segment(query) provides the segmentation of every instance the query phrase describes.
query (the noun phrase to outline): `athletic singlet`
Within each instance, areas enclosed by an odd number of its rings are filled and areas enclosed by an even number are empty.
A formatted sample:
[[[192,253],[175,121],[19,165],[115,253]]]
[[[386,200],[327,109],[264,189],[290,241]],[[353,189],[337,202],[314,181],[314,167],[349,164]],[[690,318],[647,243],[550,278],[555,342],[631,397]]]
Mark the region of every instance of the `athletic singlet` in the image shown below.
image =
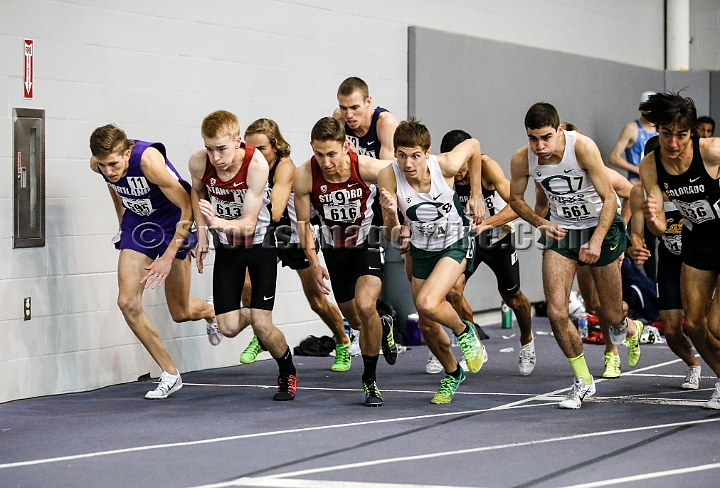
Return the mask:
[[[296,244],[300,242],[298,233],[297,218],[294,203],[294,192],[291,192],[288,202],[280,220],[276,223],[271,224],[273,227],[290,226],[291,232],[289,243]],[[268,180],[269,189],[268,194],[268,198],[270,198],[275,183],[274,179],[276,170],[279,162],[279,157],[278,159],[270,170]],[[317,223],[318,217],[318,212],[311,206],[311,223]]]
[[[142,155],[149,146],[158,150],[165,160],[167,171],[178,180],[189,194],[190,185],[182,178],[167,157],[165,146],[161,143],[152,143],[134,139],[135,145],[132,149],[126,174],[115,183],[110,182],[101,171],[100,172],[107,184],[117,192],[121,198],[123,207],[129,211],[123,214],[123,219],[139,217],[143,219],[134,220],[150,220],[161,219],[169,213],[177,213],[179,218],[180,209],[168,199],[159,187],[146,179],[141,166]],[[152,215],[154,219],[148,219]]]
[[[372,184],[368,186],[360,176],[357,152],[350,151],[348,154],[350,158],[351,175],[347,181],[335,183],[326,181],[314,155],[311,159],[312,187],[310,196],[312,205],[320,214],[324,242],[333,247],[352,247],[364,243],[370,229],[373,217],[372,205],[377,195],[376,185]]]
[[[638,130],[638,137],[634,144],[630,147],[625,149],[625,156],[627,161],[634,166],[639,166],[640,162],[644,156],[644,149],[647,141],[653,136],[657,135],[657,131],[647,132],[643,127],[639,120],[635,120]],[[628,179],[638,179],[639,175],[634,172],[628,172]]]
[[[666,229],[664,234],[661,238],[663,244],[667,251],[675,255],[681,255],[682,246],[681,243],[681,238],[683,223],[682,215],[679,211],[674,203],[670,201],[671,202],[664,202],[664,208],[666,220]]]
[[[433,252],[444,250],[460,240],[467,235],[466,229],[469,224],[464,215],[464,211],[455,191],[447,185],[436,156],[431,155],[427,160],[431,181],[430,193],[420,193],[411,187],[399,165],[397,160],[392,163],[397,185],[398,206],[409,223],[411,230],[411,243],[415,248]]]
[[[235,220],[243,218],[243,204],[248,187],[246,181],[249,166],[256,148],[241,143],[241,148],[245,148],[245,155],[240,168],[235,176],[227,181],[221,181],[217,174],[216,168],[212,165],[206,155],[206,168],[202,180],[207,188],[208,196],[215,210],[215,215],[221,218],[229,220]],[[217,231],[218,237],[221,243],[233,246],[244,246],[252,244],[262,244],[271,218],[269,209],[270,203],[268,196],[270,187],[266,184],[265,191],[263,195],[263,203],[259,213],[253,236],[240,236]]]
[[[665,169],[661,161],[660,146],[654,150],[658,183],[662,191],[667,194],[683,217],[683,228],[682,232],[683,240],[695,236],[706,240],[705,245],[714,245],[714,238],[720,235],[720,208],[718,200],[720,200],[720,187],[717,180],[710,177],[705,168],[700,151],[698,137],[692,137],[693,157],[688,170],[679,175],[670,175]]]
[[[374,158],[379,159],[381,146],[377,132],[377,124],[380,113],[388,111],[380,107],[376,107],[373,114],[368,132],[362,137],[353,136],[353,131],[346,123],[345,128],[346,136],[355,147],[358,154],[362,155],[366,155]]]
[[[597,226],[602,208],[602,201],[591,181],[587,172],[579,167],[574,148],[577,135],[575,131],[564,131],[566,143],[563,158],[559,164],[540,165],[537,158],[528,144],[528,158],[530,175],[541,185],[547,196],[550,206],[550,220],[565,229],[585,229]]]
[[[483,198],[485,203],[486,211],[485,218],[493,216],[500,212],[507,204],[500,196],[496,190],[492,190],[486,189],[483,185],[482,190]],[[489,235],[489,245],[494,244],[503,238],[508,234],[514,232],[515,228],[513,222],[509,222],[501,226],[486,231]],[[455,182],[455,190],[463,210],[470,198],[470,184],[459,184]]]

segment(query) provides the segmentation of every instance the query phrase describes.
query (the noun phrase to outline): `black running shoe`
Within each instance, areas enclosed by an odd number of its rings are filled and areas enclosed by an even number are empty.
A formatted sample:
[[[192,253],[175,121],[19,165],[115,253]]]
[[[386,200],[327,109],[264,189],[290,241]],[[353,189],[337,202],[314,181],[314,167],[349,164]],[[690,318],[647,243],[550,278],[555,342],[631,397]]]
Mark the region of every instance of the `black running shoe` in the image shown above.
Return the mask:
[[[383,404],[383,400],[380,392],[378,388],[375,380],[371,380],[367,381],[363,381],[363,386],[365,397],[365,405],[371,407],[378,407]]]
[[[395,364],[397,359],[398,349],[394,341],[393,332],[393,319],[388,315],[381,316],[382,330],[382,342],[381,344],[383,355],[387,363],[391,365]]]
[[[274,396],[274,401],[289,401],[294,399],[296,391],[297,383],[297,376],[292,374],[283,374],[278,376],[278,392]]]

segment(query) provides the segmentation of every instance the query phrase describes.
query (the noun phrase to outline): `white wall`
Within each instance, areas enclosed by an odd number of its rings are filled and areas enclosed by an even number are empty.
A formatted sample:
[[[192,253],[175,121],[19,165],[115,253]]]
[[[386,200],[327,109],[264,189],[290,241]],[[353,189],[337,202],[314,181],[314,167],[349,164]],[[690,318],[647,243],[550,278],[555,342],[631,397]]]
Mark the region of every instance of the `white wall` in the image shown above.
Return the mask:
[[[0,104],[0,118],[0,194],[0,402],[25,397],[92,388],[136,379],[140,374],[160,372],[126,326],[116,306],[116,253],[109,242],[118,225],[102,178],[88,170],[88,137],[95,127],[114,121],[131,136],[166,143],[171,161],[187,176],[186,159],[201,146],[199,123],[208,112],[221,108],[237,112],[243,126],[261,116],[277,120],[291,144],[296,163],[309,157],[309,130],[317,119],[332,112],[337,85],[347,76],[358,75],[368,82],[376,102],[392,110],[400,120],[406,116],[407,26],[417,25],[654,68],[662,68],[662,0],[582,2],[572,0],[472,1],[446,0],[375,0],[366,2],[321,0],[176,1],[3,0],[0,4]],[[12,249],[12,107],[46,109],[47,217],[47,246],[39,249]],[[237,356],[249,339],[248,331],[211,349],[201,323],[173,324],[165,308],[162,292],[147,292],[144,302],[181,371],[236,364]],[[275,318],[293,346],[308,333],[327,333],[305,302],[295,273],[280,271]],[[35,39],[35,100],[22,100],[23,38]],[[204,297],[210,293],[210,275],[193,274],[193,295]],[[22,322],[22,298],[33,297],[33,320]]]
[[[720,0],[690,0],[690,34],[692,41],[690,45],[690,70],[720,70]]]

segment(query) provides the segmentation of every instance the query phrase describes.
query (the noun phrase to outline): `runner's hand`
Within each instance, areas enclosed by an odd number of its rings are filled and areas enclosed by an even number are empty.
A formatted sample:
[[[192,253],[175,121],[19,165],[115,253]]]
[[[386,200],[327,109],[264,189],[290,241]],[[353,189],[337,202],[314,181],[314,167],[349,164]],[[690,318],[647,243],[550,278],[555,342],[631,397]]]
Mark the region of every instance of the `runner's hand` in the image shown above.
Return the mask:
[[[547,239],[558,241],[562,240],[566,235],[567,231],[555,223],[551,222],[547,222],[549,223],[539,226],[538,228],[545,237]]]
[[[145,289],[149,288],[153,289],[161,286],[164,284],[165,280],[172,268],[173,256],[167,257],[161,256],[150,265],[145,267],[147,274],[141,279],[141,283],[144,283]]]
[[[602,247],[602,243],[596,243],[591,237],[590,241],[589,241],[581,246],[579,256],[579,260],[584,263],[589,264],[593,264],[597,262],[600,256],[601,251]]]
[[[635,246],[631,246],[627,248],[626,252],[629,257],[638,265],[643,265],[651,255],[649,250],[646,245],[639,248]]]
[[[476,196],[474,197],[470,197],[466,205],[465,209],[466,215],[472,222],[476,226],[481,224],[484,219],[485,213],[485,208],[484,199],[480,196]]]
[[[204,266],[204,260],[208,253],[209,248],[209,244],[207,238],[202,231],[198,231],[198,243],[196,249],[196,265],[199,273],[202,274]]]
[[[392,194],[385,188],[381,188],[380,192],[380,204],[386,211],[392,215],[397,215],[397,200],[396,196]]]
[[[215,214],[215,210],[212,204],[208,201],[204,199],[200,199],[198,203],[201,212],[208,226],[211,228],[217,227],[218,219]]]
[[[646,221],[654,221],[657,216],[658,209],[658,205],[655,197],[652,193],[647,195],[647,200],[642,204],[643,214]]]
[[[329,274],[325,268],[320,265],[318,265],[313,268],[314,277],[317,285],[321,292],[327,295],[332,291],[328,286],[325,281],[330,279]]]

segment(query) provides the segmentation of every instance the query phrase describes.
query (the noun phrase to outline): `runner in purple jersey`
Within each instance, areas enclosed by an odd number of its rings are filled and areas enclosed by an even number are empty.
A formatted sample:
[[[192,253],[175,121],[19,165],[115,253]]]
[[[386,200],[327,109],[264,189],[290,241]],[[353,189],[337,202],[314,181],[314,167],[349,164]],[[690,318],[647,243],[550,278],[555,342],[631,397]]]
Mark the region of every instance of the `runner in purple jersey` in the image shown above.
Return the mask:
[[[183,180],[167,158],[162,144],[127,139],[125,132],[112,124],[95,129],[90,138],[91,159],[90,164],[92,170],[102,175],[108,185],[120,223],[120,232],[113,241],[120,252],[118,267],[119,296],[118,303],[128,325],[163,371],[157,388],[144,396],[149,399],[163,399],[183,386],[178,370],[173,363],[156,328],[142,309],[142,296],[144,289],[165,285],[166,304],[175,323],[203,319],[207,320],[209,337],[212,328],[218,334],[213,305],[198,298],[190,298],[190,260],[187,255],[197,239],[190,232],[192,213],[188,183]]]

